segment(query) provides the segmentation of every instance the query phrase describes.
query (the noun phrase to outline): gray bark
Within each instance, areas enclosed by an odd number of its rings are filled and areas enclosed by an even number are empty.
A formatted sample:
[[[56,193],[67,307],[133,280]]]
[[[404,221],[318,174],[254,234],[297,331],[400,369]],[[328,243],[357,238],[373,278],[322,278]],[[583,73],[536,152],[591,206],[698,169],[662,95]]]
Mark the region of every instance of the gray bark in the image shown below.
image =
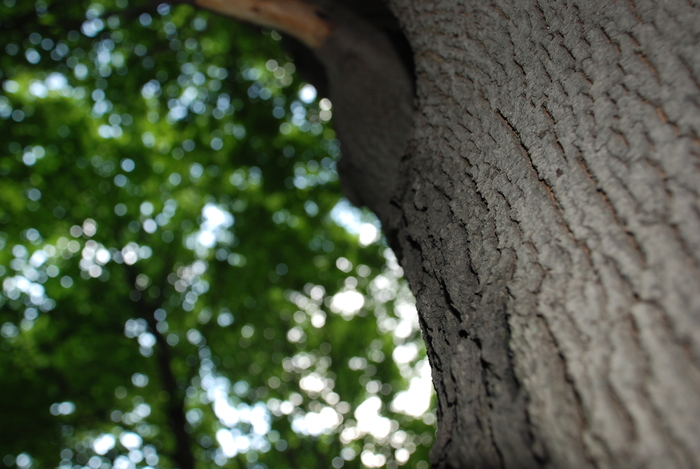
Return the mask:
[[[366,48],[359,38],[319,53],[327,67],[347,168],[344,180],[350,195],[378,211],[416,296],[438,396],[439,431],[431,456],[435,468],[700,468],[700,10],[698,0],[576,0],[572,1],[388,0],[416,55],[416,112],[406,107],[406,91],[382,100],[383,111],[362,123],[363,95],[386,85],[386,78],[367,78],[363,92],[345,99],[343,58],[328,51]],[[381,122],[392,102],[399,110],[393,114],[398,128]],[[407,150],[404,143],[406,113],[414,125]],[[399,130],[390,135],[372,133],[374,124]]]

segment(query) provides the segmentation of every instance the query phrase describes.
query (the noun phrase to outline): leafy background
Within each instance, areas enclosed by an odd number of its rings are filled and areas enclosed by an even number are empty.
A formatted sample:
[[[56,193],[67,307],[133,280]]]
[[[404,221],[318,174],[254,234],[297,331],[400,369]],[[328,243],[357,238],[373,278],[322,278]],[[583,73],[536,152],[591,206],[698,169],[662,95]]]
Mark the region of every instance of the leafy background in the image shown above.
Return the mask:
[[[412,298],[395,258],[379,235],[379,224],[371,214],[352,207],[340,196],[335,165],[341,151],[331,124],[332,104],[303,82],[274,31],[261,31],[192,7],[121,0],[90,3],[4,0],[0,6],[0,136],[0,381],[0,456],[7,467],[114,468],[159,467],[304,468],[409,467],[424,469],[434,433],[429,373]]]

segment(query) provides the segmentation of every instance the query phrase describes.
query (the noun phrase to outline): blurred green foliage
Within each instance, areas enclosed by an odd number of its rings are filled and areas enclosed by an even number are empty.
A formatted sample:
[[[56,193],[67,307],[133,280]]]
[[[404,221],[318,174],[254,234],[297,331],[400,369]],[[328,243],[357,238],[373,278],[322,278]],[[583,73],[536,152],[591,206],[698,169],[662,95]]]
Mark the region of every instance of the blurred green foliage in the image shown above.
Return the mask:
[[[0,6],[0,261],[0,384],[0,456],[7,467],[116,468],[154,467],[307,468],[407,467],[426,469],[435,416],[424,412],[429,402],[429,374],[412,299],[393,255],[377,235],[374,216],[351,207],[340,197],[335,166],[340,150],[331,125],[332,104],[302,82],[274,31],[262,32],[191,7],[121,0],[90,3],[4,0]]]

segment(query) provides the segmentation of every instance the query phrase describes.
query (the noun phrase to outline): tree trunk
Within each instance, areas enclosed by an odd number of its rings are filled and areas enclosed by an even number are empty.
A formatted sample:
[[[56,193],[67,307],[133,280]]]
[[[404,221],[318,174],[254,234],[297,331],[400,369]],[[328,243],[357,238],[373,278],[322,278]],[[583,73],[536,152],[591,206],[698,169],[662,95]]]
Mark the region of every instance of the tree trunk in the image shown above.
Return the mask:
[[[417,300],[438,396],[439,430],[432,453],[433,468],[700,468],[700,0],[521,0],[387,0],[414,52],[415,78],[408,74],[392,22],[373,0],[307,0],[322,8],[311,13],[331,25],[317,44],[298,32],[324,65],[343,151],[341,174],[349,198],[376,211],[403,266]]]
[[[396,178],[385,170],[397,164],[404,144],[398,136],[388,138],[397,148],[382,155],[357,142],[363,132],[343,97],[343,77],[322,47],[319,55],[327,66],[346,163],[345,183],[354,199],[378,210],[416,296],[438,396],[439,431],[432,454],[434,468],[623,468],[700,468],[700,164],[700,10],[696,0],[638,1],[509,2],[389,0],[415,53],[417,102],[411,138]],[[392,92],[391,77],[372,85]],[[402,112],[395,113],[397,126],[403,126]]]
[[[438,393],[439,431],[431,457],[436,468],[609,468],[700,468],[700,73],[700,3],[696,0],[545,1],[389,0],[415,53],[417,98],[410,148],[404,158],[390,216],[383,218],[415,294]]]

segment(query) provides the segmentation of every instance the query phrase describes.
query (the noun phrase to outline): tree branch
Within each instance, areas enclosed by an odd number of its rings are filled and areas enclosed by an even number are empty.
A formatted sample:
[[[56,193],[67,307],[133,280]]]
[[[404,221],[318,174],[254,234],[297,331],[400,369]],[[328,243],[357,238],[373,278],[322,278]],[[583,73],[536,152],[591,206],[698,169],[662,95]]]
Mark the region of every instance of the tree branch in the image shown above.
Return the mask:
[[[312,48],[319,48],[332,33],[333,27],[324,11],[318,7],[298,0],[194,0],[195,5],[215,11],[219,13],[262,26],[277,29],[293,36]]]

